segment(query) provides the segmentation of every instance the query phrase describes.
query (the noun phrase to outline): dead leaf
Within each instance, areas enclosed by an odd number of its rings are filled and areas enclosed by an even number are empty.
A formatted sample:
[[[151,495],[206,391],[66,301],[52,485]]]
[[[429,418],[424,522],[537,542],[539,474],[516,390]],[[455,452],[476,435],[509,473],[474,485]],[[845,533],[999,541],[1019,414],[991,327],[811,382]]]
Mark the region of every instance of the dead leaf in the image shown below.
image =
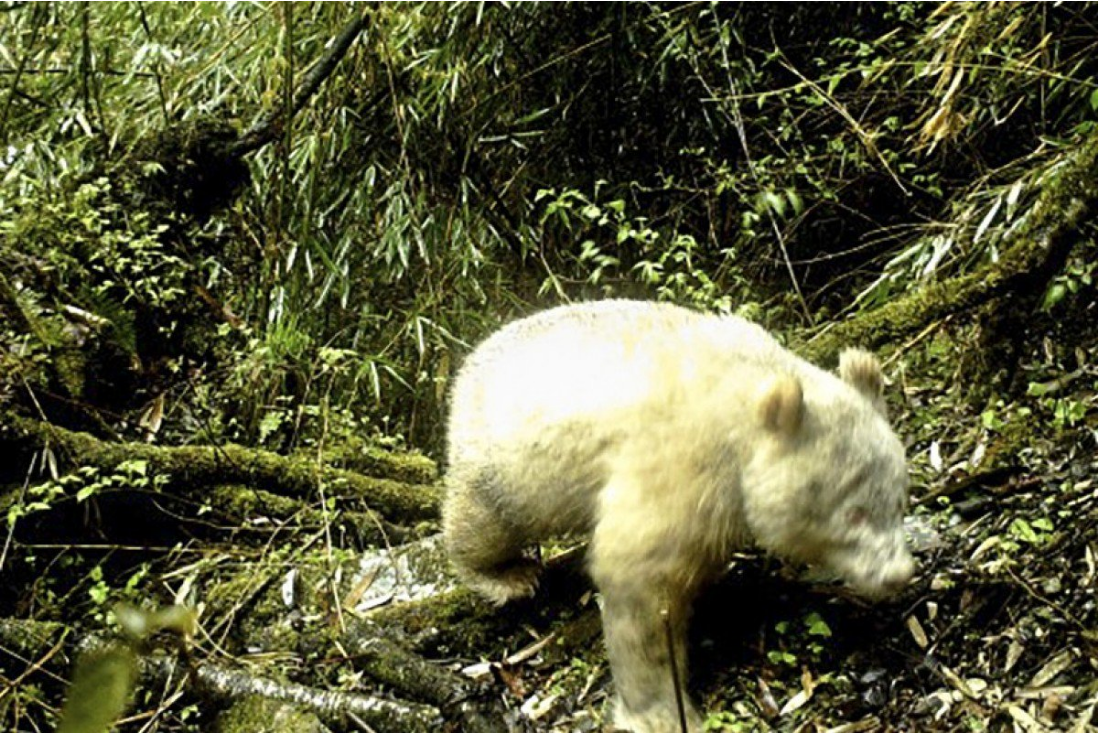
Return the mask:
[[[780,709],[767,684],[762,678],[757,678],[758,688],[757,700],[764,716],[768,718],[774,718],[780,714]]]
[[[535,721],[545,716],[552,708],[560,697],[560,693],[555,693],[543,698],[539,698],[536,694],[523,703],[521,710],[524,715],[530,720]]]
[[[1025,649],[1024,645],[1015,639],[1011,641],[1008,648],[1004,665],[1004,672],[1010,672],[1016,665]]]
[[[940,445],[938,441],[933,441],[930,446],[928,454],[929,463],[936,473],[940,473],[943,467]]]
[[[906,624],[915,641],[920,648],[925,649],[929,646],[929,641],[925,632],[917,618],[913,615],[909,615],[906,620]]]
[[[1059,713],[1063,705],[1064,699],[1058,692],[1053,692],[1046,697],[1041,709],[1041,714],[1047,721],[1053,721]]]
[[[802,689],[791,697],[782,707],[778,713],[779,717],[785,716],[803,707],[811,698],[811,692]]]
[[[153,441],[161,426],[164,414],[165,402],[165,393],[160,393],[145,409],[142,413],[139,419],[139,426],[143,429],[145,442],[150,443]]]
[[[861,733],[865,731],[872,731],[881,730],[880,720],[875,716],[870,716],[859,721],[844,724],[831,728],[825,730],[824,733]]]
[[[465,666],[460,670],[462,674],[473,679],[482,679],[491,673],[491,662],[480,662]]]
[[[346,610],[353,610],[357,604],[365,593],[372,585],[379,573],[379,569],[375,569],[374,572],[365,574],[361,580],[356,584],[344,598],[343,607]]]
[[[1072,650],[1068,649],[1056,655],[1048,662],[1036,673],[1027,686],[1031,688],[1036,688],[1043,687],[1054,678],[1073,664],[1075,660],[1075,655]]]
[[[495,675],[508,689],[513,696],[519,699],[524,698],[526,694],[525,685],[520,675],[505,665],[501,664],[492,664],[490,668]],[[536,696],[525,702],[523,708],[525,714],[527,704],[536,698]],[[540,714],[544,715],[544,711]]]
[[[1015,705],[1007,705],[1007,710],[1010,715],[1024,730],[1036,733],[1044,733],[1047,729],[1027,712],[1021,708]]]
[[[939,668],[943,676],[953,688],[969,699],[978,700],[978,695],[970,686],[967,682],[949,668],[943,665]]]

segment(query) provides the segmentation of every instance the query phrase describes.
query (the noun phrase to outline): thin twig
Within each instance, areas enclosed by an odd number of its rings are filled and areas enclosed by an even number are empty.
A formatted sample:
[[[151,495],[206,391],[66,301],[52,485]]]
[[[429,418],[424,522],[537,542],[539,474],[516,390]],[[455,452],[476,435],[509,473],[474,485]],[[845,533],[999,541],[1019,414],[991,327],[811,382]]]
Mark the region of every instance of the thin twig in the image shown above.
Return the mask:
[[[675,648],[675,642],[669,608],[663,607],[660,612],[664,627],[671,668],[672,680],[679,720],[682,733],[688,733],[688,729],[683,694],[679,677],[677,658]]]
[[[901,191],[906,195],[911,195],[909,189],[905,186],[886,159],[877,147],[872,136],[850,113],[846,108],[839,103],[816,82],[804,76],[780,51],[782,65],[801,80],[804,84],[816,94],[845,121],[868,152],[877,159]]]
[[[768,220],[780,250],[786,270],[800,306],[808,324],[812,325],[814,320],[795,274],[784,236],[771,207],[767,206],[766,211]],[[756,167],[749,148],[744,120],[739,103],[733,100],[729,106],[731,113],[731,120],[736,131],[748,170],[758,188],[763,190],[763,184]],[[728,87],[732,94],[731,99],[738,97],[738,86],[732,76],[726,41],[718,20],[718,14],[714,11],[712,15],[720,48],[722,61]],[[697,77],[712,98],[718,96],[698,69]]]

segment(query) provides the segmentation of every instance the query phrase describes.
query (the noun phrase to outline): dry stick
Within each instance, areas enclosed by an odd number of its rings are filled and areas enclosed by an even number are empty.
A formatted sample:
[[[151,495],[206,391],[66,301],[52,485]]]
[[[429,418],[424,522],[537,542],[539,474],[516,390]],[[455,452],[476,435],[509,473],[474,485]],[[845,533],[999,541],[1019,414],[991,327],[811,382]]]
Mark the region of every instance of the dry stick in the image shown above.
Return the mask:
[[[35,673],[41,671],[52,677],[57,681],[64,681],[60,677],[46,669],[45,665],[64,648],[67,641],[67,634],[62,634],[58,640],[43,656],[32,662],[26,659],[22,659],[20,655],[15,654],[9,649],[5,649],[5,654],[16,657],[28,665],[20,675],[6,682],[4,689],[0,691],[0,701],[10,692],[19,689],[26,678]]]
[[[30,464],[27,469],[19,494],[14,504],[21,509],[24,506],[26,494],[29,487],[30,479],[34,472],[37,465],[38,458],[41,453],[36,452],[32,458]],[[0,549],[0,572],[2,572],[6,564],[7,557],[13,542],[14,534],[18,520],[16,519],[10,519],[8,523],[8,531],[2,549]]]
[[[683,694],[679,677],[672,624],[668,607],[663,607],[660,612],[664,626],[671,667],[672,679],[680,725],[682,733],[688,733]]]
[[[900,347],[887,359],[881,363],[882,368],[886,368],[890,366],[904,355],[908,351],[940,327],[946,324],[952,317],[948,316],[943,319],[934,321],[913,338],[905,343]]]
[[[1006,571],[1017,584],[1029,595],[1039,602],[1061,613],[1066,620],[1076,627],[1077,630],[1086,634],[1089,630],[1081,621],[1063,607],[1037,592],[1028,581],[1019,576],[1008,566],[1004,566]]]

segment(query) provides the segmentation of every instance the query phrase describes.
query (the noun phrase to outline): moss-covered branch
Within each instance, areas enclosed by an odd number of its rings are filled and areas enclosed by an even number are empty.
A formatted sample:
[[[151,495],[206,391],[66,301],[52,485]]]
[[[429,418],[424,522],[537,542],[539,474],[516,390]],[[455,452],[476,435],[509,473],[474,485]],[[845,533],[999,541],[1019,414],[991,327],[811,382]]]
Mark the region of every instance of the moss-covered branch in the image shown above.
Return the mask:
[[[356,668],[363,670],[374,680],[411,699],[437,707],[447,719],[459,722],[459,729],[468,733],[501,733],[507,729],[503,722],[503,709],[495,704],[478,702],[476,685],[466,678],[424,658],[385,636],[377,625],[367,624],[355,625],[355,632],[349,633],[343,643],[351,655]]]
[[[291,497],[313,498],[321,485],[327,494],[361,498],[374,510],[393,522],[413,522],[437,517],[439,501],[438,487],[426,484],[412,484],[387,478],[368,477],[351,471],[319,466],[316,461],[282,456],[268,451],[246,448],[239,445],[164,447],[138,443],[113,443],[102,441],[89,434],[71,431],[45,423],[8,414],[0,418],[0,451],[9,456],[27,455],[48,446],[59,460],[71,466],[89,466],[112,470],[125,461],[146,461],[150,472],[168,478],[168,490],[175,494],[203,498],[212,487],[236,483]]]
[[[1081,143],[1052,176],[1042,190],[1028,215],[1003,238],[1001,259],[969,274],[925,285],[881,307],[837,324],[797,348],[800,354],[818,363],[833,361],[839,350],[853,344],[869,347],[898,342],[917,333],[931,323],[952,314],[967,311],[1010,293],[1029,295],[1039,292],[1062,265],[1078,237],[1080,227],[1091,213],[1098,198],[1098,133]]]

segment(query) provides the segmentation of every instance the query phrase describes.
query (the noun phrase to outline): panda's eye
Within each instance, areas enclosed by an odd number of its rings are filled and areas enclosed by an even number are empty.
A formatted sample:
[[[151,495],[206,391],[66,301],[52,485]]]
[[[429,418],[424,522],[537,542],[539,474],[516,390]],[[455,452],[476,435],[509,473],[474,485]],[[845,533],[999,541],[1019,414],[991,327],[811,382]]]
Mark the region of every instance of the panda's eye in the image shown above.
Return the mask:
[[[867,509],[863,507],[854,507],[847,510],[847,524],[851,527],[860,527],[866,524],[869,520],[869,513]]]

